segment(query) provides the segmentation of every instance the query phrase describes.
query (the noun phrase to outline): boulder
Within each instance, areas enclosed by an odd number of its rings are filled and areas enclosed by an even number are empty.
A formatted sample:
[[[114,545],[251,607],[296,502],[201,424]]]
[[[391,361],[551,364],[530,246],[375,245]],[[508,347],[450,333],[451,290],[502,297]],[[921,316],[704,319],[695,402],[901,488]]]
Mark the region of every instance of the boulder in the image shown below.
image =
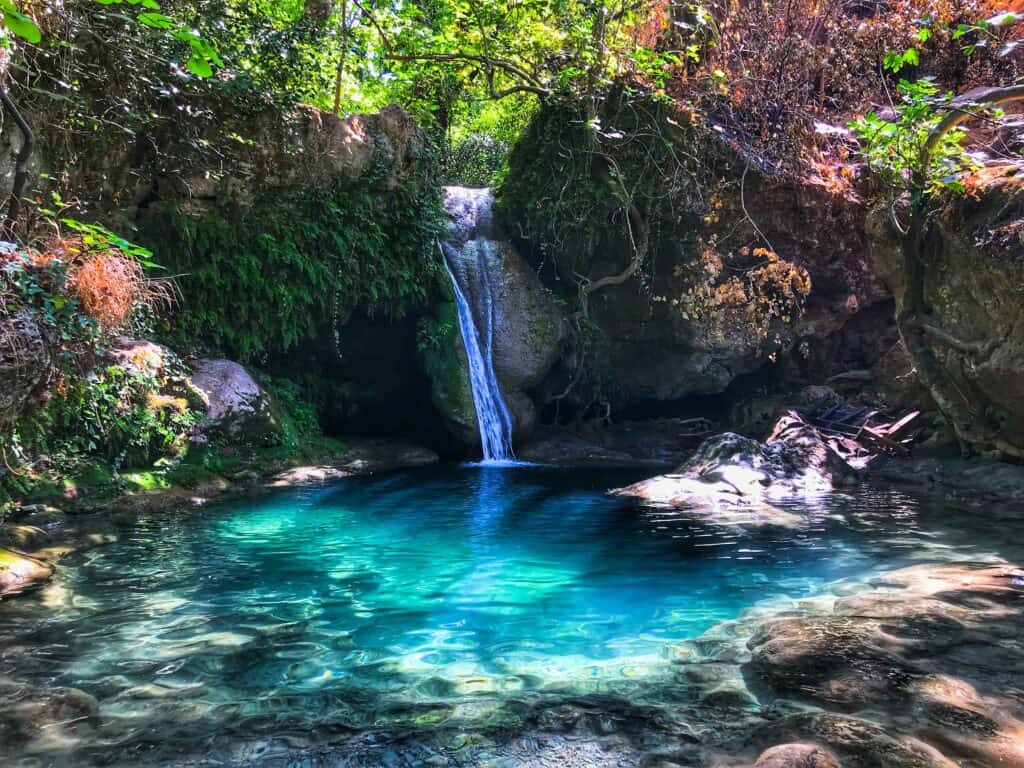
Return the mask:
[[[773,506],[780,502],[799,502],[822,497],[855,476],[854,472],[821,438],[817,431],[801,422],[793,415],[780,420],[771,438],[764,444],[733,433],[724,433],[707,439],[690,459],[673,473],[655,477],[615,491],[616,495],[634,497],[645,503],[726,515],[737,512],[755,512],[752,522],[787,525],[797,522],[798,518]]]
[[[29,587],[46,580],[52,575],[52,568],[43,562],[13,550],[0,547],[0,595],[18,593]]]
[[[43,330],[29,309],[20,307],[12,313],[0,318],[0,428],[12,425],[26,408],[33,393],[40,387],[50,370],[51,362],[51,351]]]
[[[495,327],[501,331],[495,336],[494,361],[496,372],[504,388],[509,391],[531,392],[538,387],[559,358],[560,344],[565,334],[564,319],[550,292],[542,286],[535,272],[523,258],[509,244],[504,244],[500,249],[501,258],[494,291]]]
[[[280,440],[282,432],[281,422],[273,399],[255,380],[243,366],[232,361],[220,359],[207,359],[199,361],[190,380],[191,385],[206,405],[206,415],[200,427],[205,435],[234,443],[257,444],[274,444]]]

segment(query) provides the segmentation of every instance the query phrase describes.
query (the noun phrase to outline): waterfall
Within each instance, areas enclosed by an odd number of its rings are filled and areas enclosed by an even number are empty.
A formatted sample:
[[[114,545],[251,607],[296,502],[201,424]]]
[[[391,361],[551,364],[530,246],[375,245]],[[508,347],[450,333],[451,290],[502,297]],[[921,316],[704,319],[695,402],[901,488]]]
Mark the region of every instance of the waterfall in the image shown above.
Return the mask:
[[[514,459],[512,448],[512,418],[498,383],[493,362],[494,316],[492,267],[500,262],[500,254],[490,232],[492,198],[491,190],[445,187],[446,208],[452,221],[448,239],[440,245],[445,265],[451,279],[457,304],[459,324],[468,363],[472,393],[485,461],[506,461]]]

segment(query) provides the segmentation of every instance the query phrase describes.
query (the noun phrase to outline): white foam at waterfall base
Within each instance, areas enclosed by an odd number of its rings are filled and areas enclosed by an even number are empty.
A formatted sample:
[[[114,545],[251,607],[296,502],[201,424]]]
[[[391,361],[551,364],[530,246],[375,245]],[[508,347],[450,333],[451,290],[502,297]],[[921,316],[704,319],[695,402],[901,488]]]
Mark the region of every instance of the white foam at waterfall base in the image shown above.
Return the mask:
[[[452,222],[450,239],[440,245],[446,268],[451,279],[457,305],[459,324],[468,363],[471,387],[485,462],[509,462],[515,459],[512,449],[512,419],[498,383],[493,362],[494,314],[491,265],[499,260],[497,245],[487,236],[490,224],[492,196],[488,190],[482,190],[448,187],[446,191],[446,203]],[[470,279],[475,281],[476,312],[468,299]],[[454,260],[461,269],[453,267]]]

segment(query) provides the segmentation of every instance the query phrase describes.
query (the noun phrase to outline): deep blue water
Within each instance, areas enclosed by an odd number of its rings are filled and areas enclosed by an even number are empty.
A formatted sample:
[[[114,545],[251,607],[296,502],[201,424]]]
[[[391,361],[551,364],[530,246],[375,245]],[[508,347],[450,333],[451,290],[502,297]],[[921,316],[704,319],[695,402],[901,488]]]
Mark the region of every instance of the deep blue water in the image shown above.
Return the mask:
[[[47,589],[5,605],[0,620],[0,645],[23,653],[6,661],[19,679],[83,689],[99,699],[104,723],[90,747],[112,756],[154,740],[173,755],[220,739],[293,730],[347,729],[457,722],[501,722],[505,702],[535,695],[616,694],[629,697],[672,682],[681,643],[762,600],[814,596],[832,581],[916,560],[936,542],[955,549],[957,542],[928,528],[927,511],[906,497],[861,489],[824,507],[789,510],[797,521],[787,526],[717,525],[699,514],[639,509],[603,492],[639,478],[636,470],[572,470],[535,467],[441,466],[375,478],[364,478],[176,515],[150,515],[125,532],[118,543],[73,555]]]

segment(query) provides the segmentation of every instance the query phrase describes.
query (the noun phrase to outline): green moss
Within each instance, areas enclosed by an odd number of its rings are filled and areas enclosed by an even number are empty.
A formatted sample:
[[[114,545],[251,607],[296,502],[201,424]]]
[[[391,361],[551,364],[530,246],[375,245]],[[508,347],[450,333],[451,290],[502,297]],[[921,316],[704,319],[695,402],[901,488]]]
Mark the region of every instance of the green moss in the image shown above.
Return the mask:
[[[219,475],[203,466],[191,464],[182,464],[167,474],[167,480],[171,485],[192,490],[201,487],[224,482]]]
[[[419,341],[418,348],[424,369],[432,383],[432,398],[439,411],[454,421],[471,429],[476,425],[476,418],[470,379],[462,354],[463,349],[458,323],[457,308],[453,300],[435,304],[432,312],[421,320],[418,335]]]
[[[123,483],[126,490],[131,491],[147,491],[170,488],[171,482],[165,473],[156,471],[145,471],[129,473],[122,476]]]

